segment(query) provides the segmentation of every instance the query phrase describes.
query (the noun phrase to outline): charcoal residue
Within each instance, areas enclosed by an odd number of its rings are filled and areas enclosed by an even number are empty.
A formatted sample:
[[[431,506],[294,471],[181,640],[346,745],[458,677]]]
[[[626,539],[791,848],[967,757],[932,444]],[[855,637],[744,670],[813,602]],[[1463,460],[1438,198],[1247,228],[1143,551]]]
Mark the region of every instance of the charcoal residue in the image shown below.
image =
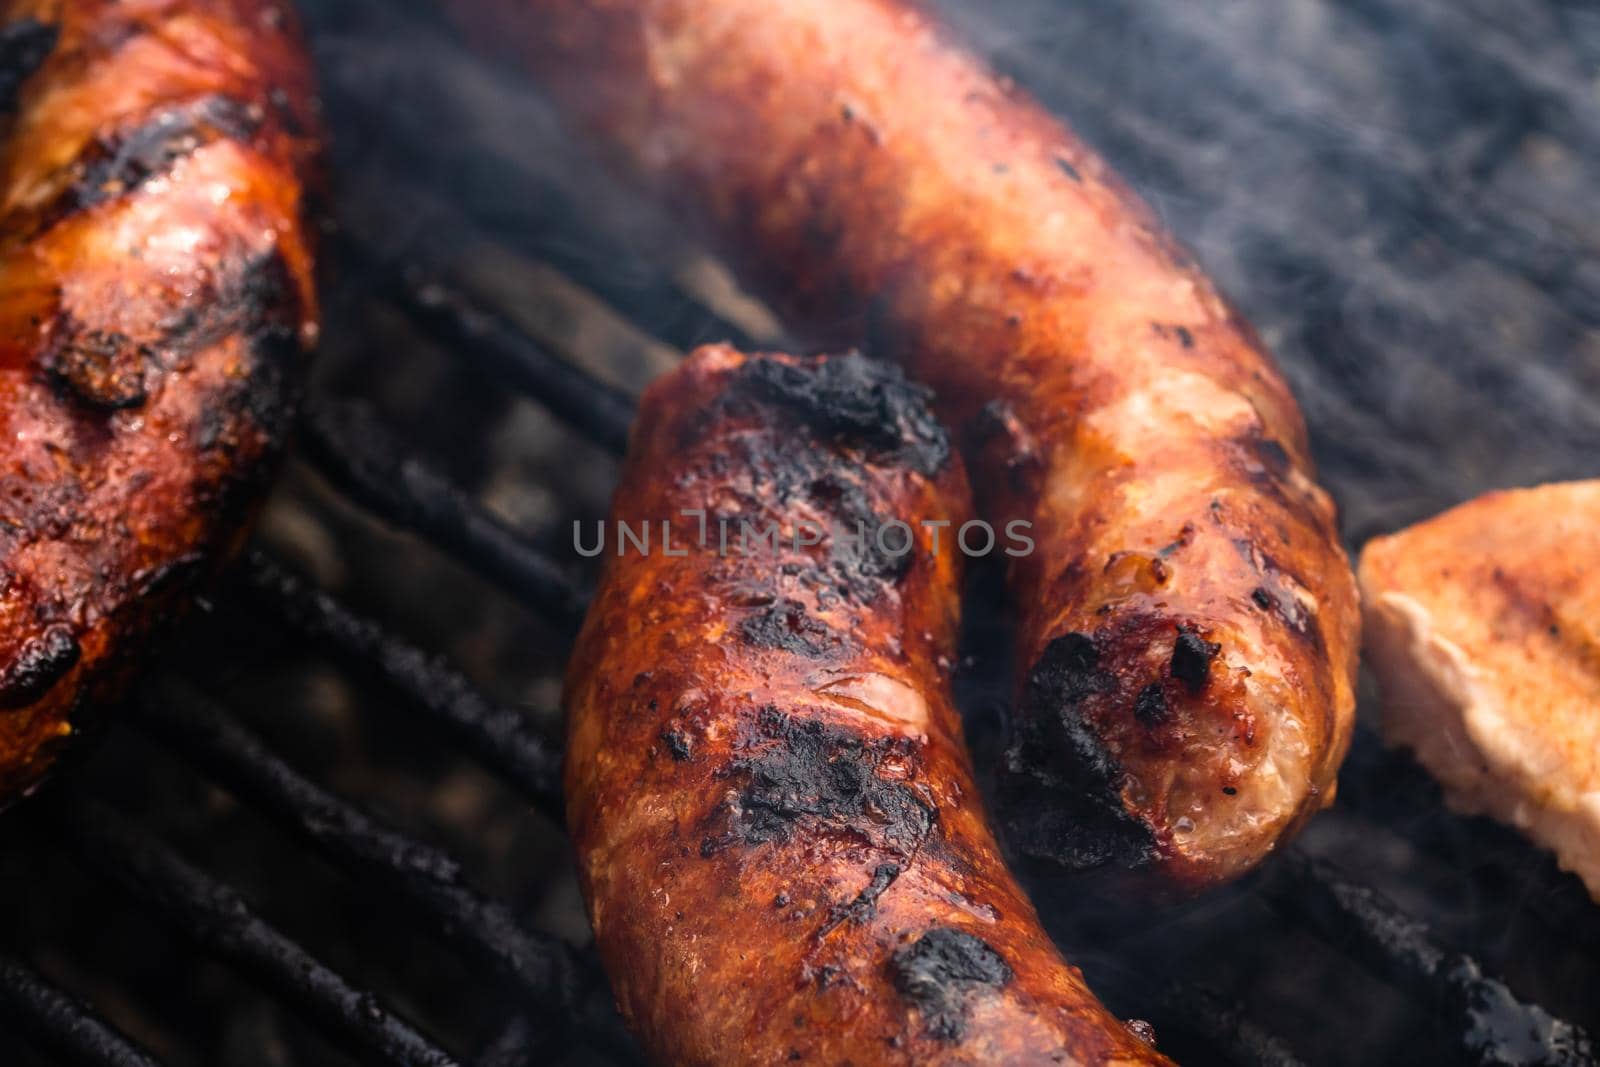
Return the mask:
[[[959,1041],[965,1034],[969,1002],[977,995],[1005,987],[1013,977],[1013,971],[1000,954],[983,939],[952,927],[935,927],[912,944],[895,951],[889,963],[895,989],[916,1008],[930,1037],[942,1041]]]
[[[713,813],[711,831],[702,841],[701,854],[708,857],[736,845],[787,841],[806,823],[830,833],[851,836],[903,857],[910,857],[935,829],[937,811],[908,783],[879,776],[886,761],[917,764],[917,743],[900,737],[868,737],[812,719],[801,718],[769,705],[760,710],[737,745],[737,755],[720,775],[742,782],[736,797]]]

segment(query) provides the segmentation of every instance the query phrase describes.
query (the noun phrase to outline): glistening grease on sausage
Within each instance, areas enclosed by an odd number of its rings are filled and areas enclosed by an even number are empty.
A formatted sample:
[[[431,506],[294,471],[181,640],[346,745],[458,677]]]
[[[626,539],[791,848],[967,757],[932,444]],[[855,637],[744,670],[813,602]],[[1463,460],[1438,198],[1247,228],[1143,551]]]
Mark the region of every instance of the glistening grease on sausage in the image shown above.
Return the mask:
[[[597,942],[625,1016],[658,1062],[678,1064],[1167,1063],[1101,1006],[1053,946],[1003,862],[985,820],[947,684],[958,620],[960,553],[946,542],[934,553],[930,523],[967,518],[966,482],[922,391],[893,368],[856,357],[805,359],[705,348],[646,392],[613,508],[614,522],[653,532],[648,552],[629,541],[614,546],[567,674],[567,811]],[[914,530],[915,548],[872,534],[896,520]],[[777,538],[739,534],[777,528]]]
[[[0,0],[0,441],[0,801],[38,782],[89,706],[105,702],[120,685],[142,636],[173,610],[198,578],[235,545],[288,422],[294,368],[315,334],[316,306],[302,192],[317,170],[316,118],[309,70],[292,16],[280,0]]]
[[[1130,192],[1068,130],[961,49],[922,11],[896,0],[441,0],[492,46],[516,56],[613,155],[699,213],[746,277],[824,344],[864,344],[935,387],[944,418],[970,435],[984,513],[992,520],[1028,519],[1037,548],[1010,575],[1020,626],[1020,694],[1005,776],[1013,841],[1026,853],[1078,869],[1110,864],[1150,869],[1183,886],[1235,877],[1329,800],[1351,730],[1358,619],[1353,581],[1328,497],[1314,482],[1304,426],[1284,381],[1256,338]]]

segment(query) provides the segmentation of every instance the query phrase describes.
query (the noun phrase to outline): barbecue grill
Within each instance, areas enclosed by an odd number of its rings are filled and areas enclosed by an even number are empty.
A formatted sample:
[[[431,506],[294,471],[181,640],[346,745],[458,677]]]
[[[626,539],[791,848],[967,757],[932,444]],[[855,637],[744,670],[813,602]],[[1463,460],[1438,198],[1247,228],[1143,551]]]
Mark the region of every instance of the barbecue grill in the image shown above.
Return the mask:
[[[592,954],[559,824],[558,675],[592,575],[571,548],[571,522],[602,516],[638,386],[699,340],[781,346],[781,328],[683,235],[599,178],[532,95],[460,52],[427,17],[385,0],[306,0],[340,163],[327,336],[291,462],[249,555],[220,583],[107,730],[113,736],[0,823],[0,1017],[7,1065],[636,1063]],[[1600,223],[1589,208],[1600,181],[1600,11],[1574,0],[1537,0],[1511,11],[1491,0],[1240,0],[1099,5],[1010,0],[947,12],[997,63],[1071,120],[1153,200],[1263,330],[1296,387],[1353,543],[1496,485],[1590,475],[1600,431]],[[1600,1016],[1600,908],[1547,856],[1496,824],[1450,815],[1427,776],[1363,727],[1341,781],[1339,805],[1254,878],[1195,903],[1128,915],[1031,871],[1045,919],[1115,1012],[1152,1022],[1163,1049],[1185,1064],[1593,1063]],[[1007,686],[993,574],[976,575],[961,693],[980,762],[995,749]]]

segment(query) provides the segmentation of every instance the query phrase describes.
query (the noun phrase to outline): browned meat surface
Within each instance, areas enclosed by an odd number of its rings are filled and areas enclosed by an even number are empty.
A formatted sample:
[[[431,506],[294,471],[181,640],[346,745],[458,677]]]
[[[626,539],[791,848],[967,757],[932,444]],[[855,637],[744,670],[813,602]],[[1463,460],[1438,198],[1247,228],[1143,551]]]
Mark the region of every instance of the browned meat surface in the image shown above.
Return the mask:
[[[284,430],[294,368],[315,333],[316,311],[303,191],[314,170],[316,122],[309,71],[290,12],[276,0],[7,0],[0,10],[0,462],[0,798],[36,784],[92,706],[110,697],[136,659],[141,637],[177,608],[196,579],[235,544]]]
[[[917,6],[886,0],[445,0],[486,44],[522,61],[613,157],[699,214],[751,282],[825,343],[864,343],[936,387],[942,414],[968,436],[985,512],[994,523],[1029,520],[1037,550],[1012,565],[1011,583],[1020,617],[1019,704],[1007,771],[1013,838],[1023,851],[1080,869],[1111,864],[1154,869],[1183,886],[1221,881],[1251,867],[1330,798],[1351,730],[1358,617],[1354,585],[1328,496],[1314,483],[1302,420],[1280,374],[1256,338],[1135,197],[1069,131],[963,50]]]
[[[1368,660],[1380,679],[1385,700],[1384,731],[1389,742],[1409,748],[1442,783],[1453,807],[1510,822],[1555,852],[1562,866],[1577,873],[1600,900],[1600,565],[1600,480],[1491,493],[1366,547],[1361,562]]]
[[[597,943],[626,1017],[658,1061],[673,1064],[1127,1063],[1167,1062],[1104,1010],[1053,946],[1004,864],[986,822],[948,687],[959,609],[960,552],[933,549],[931,522],[967,518],[966,481],[922,395],[893,369],[858,358],[800,359],[706,348],[646,392],[611,518],[653,533],[649,552],[608,539],[606,569],[569,668],[567,810]],[[915,550],[898,555],[902,540],[871,535],[895,519],[916,530]],[[775,546],[755,536],[772,525],[781,531]],[[862,524],[867,540],[838,537]]]

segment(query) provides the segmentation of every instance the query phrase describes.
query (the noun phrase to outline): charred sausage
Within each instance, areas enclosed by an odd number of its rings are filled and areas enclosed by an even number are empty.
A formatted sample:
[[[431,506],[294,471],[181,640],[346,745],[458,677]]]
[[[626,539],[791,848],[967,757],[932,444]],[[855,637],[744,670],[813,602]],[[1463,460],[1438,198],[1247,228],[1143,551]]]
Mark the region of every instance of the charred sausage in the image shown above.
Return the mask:
[[[747,277],[824,344],[863,344],[935,387],[945,421],[963,427],[989,518],[1030,522],[1035,549],[1010,574],[1019,620],[1019,698],[1005,774],[1013,841],[1025,852],[1075,868],[1109,865],[1145,869],[1184,886],[1221,881],[1248,869],[1330,798],[1352,726],[1358,619],[1355,588],[1329,496],[1314,483],[1305,427],[1283,379],[1253,333],[1105,164],[1049,115],[959,47],[922,11],[897,0],[443,0],[493,46],[516,55],[613,155],[699,212]]]
[[[891,367],[857,357],[806,359],[705,348],[646,392],[613,508],[607,564],[567,673],[567,812],[596,939],[625,1015],[658,1062],[681,1064],[874,1063],[1167,1063],[1104,1009],[1053,946],[1002,861],[983,814],[947,685],[958,618],[959,551],[931,545],[937,521],[960,525],[968,505],[965,481],[922,392]]]
[[[140,638],[181,603],[187,589],[236,543],[287,421],[294,367],[315,332],[316,310],[303,190],[316,173],[316,124],[309,71],[290,12],[277,0],[7,0],[0,7],[0,464],[0,798],[36,784],[89,709],[111,697],[131,666]]]

